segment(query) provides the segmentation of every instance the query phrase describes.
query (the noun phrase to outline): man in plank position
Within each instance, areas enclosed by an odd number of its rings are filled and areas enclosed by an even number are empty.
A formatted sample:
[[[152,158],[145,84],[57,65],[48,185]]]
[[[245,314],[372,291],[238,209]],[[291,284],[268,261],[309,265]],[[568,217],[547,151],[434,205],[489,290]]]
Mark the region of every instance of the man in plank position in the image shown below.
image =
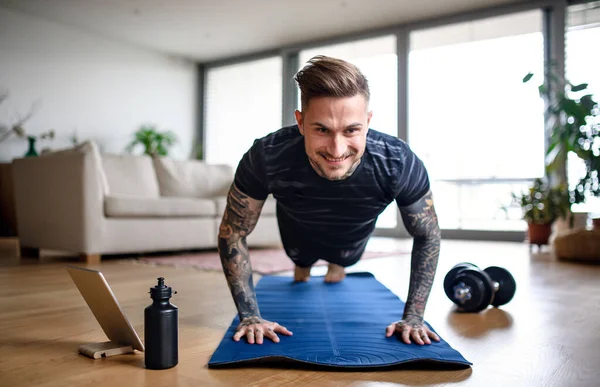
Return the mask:
[[[345,279],[345,268],[354,264],[360,259],[380,213],[394,200],[398,204],[405,227],[414,239],[408,296],[402,320],[389,324],[385,333],[388,338],[397,331],[405,343],[431,344],[430,338],[438,342],[440,338],[424,324],[424,312],[437,267],[441,235],[435,211],[427,172],[422,162],[401,139],[368,128],[373,113],[369,110],[370,93],[367,80],[354,65],[338,59],[320,56],[312,59],[295,77],[301,93],[301,111],[295,111],[297,125],[283,128],[255,141],[239,163],[229,194],[218,237],[219,251],[225,275],[240,317],[234,341],[246,336],[249,343],[262,344],[264,336],[279,343],[277,334],[292,335],[289,330],[275,322],[267,321],[261,318],[253,284],[251,263],[246,240],[258,221],[264,201],[270,193],[277,201],[277,215],[281,238],[286,252],[295,264],[295,281],[309,280],[311,267],[319,258],[330,262],[325,282],[336,283]]]

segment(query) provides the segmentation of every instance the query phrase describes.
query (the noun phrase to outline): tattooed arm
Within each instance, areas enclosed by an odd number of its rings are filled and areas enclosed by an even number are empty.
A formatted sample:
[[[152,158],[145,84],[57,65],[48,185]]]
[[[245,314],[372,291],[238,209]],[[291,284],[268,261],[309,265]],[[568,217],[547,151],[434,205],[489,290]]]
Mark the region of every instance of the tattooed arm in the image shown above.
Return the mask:
[[[236,186],[232,184],[227,200],[227,204],[219,230],[218,239],[218,247],[225,276],[241,320],[248,317],[260,317],[257,301],[253,284],[251,263],[249,257],[246,238],[253,230],[258,220],[264,202],[255,200],[243,194]]]
[[[430,190],[424,197],[412,205],[401,209],[402,218],[407,231],[413,236],[414,240],[412,254],[410,282],[404,318],[416,317],[422,320],[424,315],[426,305],[436,272],[440,248],[441,233],[438,225],[437,216],[435,212],[432,195]]]
[[[247,245],[246,238],[253,230],[259,218],[264,201],[256,200],[242,193],[233,183],[227,198],[227,204],[219,230],[218,239],[218,248],[225,276],[239,315],[240,323],[238,330],[234,336],[234,340],[238,341],[242,336],[247,336],[249,343],[255,343],[262,344],[264,335],[276,342],[280,341],[275,332],[291,334],[286,328],[279,325],[262,319],[260,314],[252,277],[252,269]]]
[[[400,208],[400,210],[405,227],[414,239],[412,255],[410,281],[408,295],[402,320],[388,326],[387,333],[388,338],[395,331],[401,333],[403,341],[410,343],[411,336],[418,344],[430,343],[429,337],[439,342],[439,337],[424,324],[424,313],[435,275],[439,256],[441,235],[435,210],[431,191],[428,191],[422,198],[412,205]]]

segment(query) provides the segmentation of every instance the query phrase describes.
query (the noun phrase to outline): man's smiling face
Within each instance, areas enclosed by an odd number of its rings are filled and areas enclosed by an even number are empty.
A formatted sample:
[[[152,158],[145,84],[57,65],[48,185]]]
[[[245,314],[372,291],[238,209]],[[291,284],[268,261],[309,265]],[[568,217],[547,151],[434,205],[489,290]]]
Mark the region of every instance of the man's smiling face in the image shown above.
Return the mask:
[[[304,137],[305,143],[305,149],[312,166],[319,175],[330,180],[343,180],[350,176],[359,164],[361,158],[364,153],[366,144],[366,137],[372,115],[368,110],[368,104],[363,95],[359,94],[352,97],[340,98],[326,97],[311,99],[308,108],[303,112],[295,111],[297,122],[301,133]]]

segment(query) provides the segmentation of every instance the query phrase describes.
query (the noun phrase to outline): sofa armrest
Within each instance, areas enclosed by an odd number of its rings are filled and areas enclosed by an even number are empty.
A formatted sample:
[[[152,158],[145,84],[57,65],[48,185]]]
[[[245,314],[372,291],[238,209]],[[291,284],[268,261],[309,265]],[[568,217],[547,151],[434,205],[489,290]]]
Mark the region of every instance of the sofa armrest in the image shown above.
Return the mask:
[[[104,220],[103,207],[104,193],[97,156],[90,152],[68,152],[68,153],[32,158],[17,159],[13,161],[13,171],[15,202],[18,232],[21,244],[25,247],[54,249],[82,253],[93,253],[99,250],[104,232]]]

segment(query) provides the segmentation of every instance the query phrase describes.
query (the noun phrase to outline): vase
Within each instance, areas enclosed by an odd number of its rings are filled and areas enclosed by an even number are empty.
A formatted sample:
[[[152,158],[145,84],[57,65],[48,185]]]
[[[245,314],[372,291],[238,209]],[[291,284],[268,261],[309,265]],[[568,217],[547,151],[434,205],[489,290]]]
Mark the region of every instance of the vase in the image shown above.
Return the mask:
[[[528,237],[530,245],[548,245],[549,240],[552,230],[552,224],[542,224],[528,223]]]
[[[37,157],[38,155],[38,153],[35,148],[36,140],[36,138],[34,137],[28,137],[29,144],[29,148],[24,157]]]

